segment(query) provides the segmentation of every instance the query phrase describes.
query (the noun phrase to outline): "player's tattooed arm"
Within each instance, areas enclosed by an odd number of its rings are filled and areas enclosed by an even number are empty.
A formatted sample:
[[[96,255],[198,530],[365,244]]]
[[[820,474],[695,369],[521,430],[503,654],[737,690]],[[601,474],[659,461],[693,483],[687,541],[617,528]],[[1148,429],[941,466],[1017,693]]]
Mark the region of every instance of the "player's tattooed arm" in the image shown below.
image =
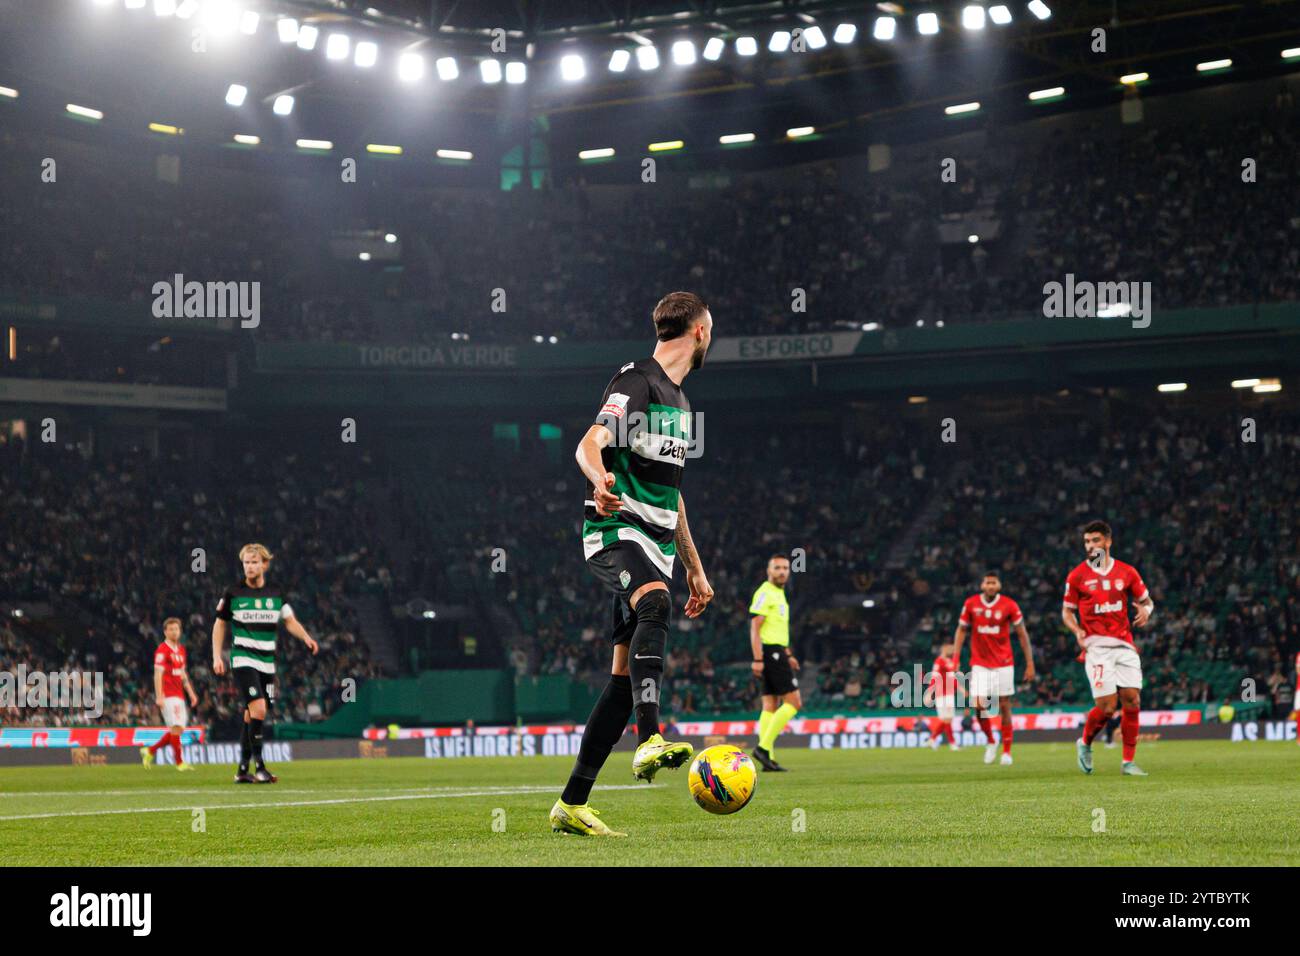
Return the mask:
[[[675,535],[676,551],[682,558],[687,574],[687,581],[690,594],[685,610],[686,615],[691,618],[698,617],[712,600],[714,592],[709,583],[694,545],[687,520],[684,499],[679,493],[679,515]]]

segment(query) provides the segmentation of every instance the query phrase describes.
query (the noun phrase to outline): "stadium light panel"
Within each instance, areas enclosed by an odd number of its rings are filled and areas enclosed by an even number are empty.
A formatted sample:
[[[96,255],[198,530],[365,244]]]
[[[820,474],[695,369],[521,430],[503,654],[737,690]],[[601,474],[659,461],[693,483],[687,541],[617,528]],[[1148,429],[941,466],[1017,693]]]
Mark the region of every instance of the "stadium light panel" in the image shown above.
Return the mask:
[[[1188,387],[1187,383],[1183,382],[1175,383],[1163,383],[1158,386],[1158,391],[1162,393],[1174,393],[1186,391]]]
[[[1012,14],[1009,8],[1003,4],[998,4],[989,8],[988,14],[993,23],[997,25],[1005,25],[1012,22]]]
[[[112,0],[94,0],[94,5],[102,7],[107,6],[114,1]]]
[[[330,151],[333,147],[332,141],[323,140],[305,139],[301,138],[296,140],[296,146],[301,149],[324,151]]]
[[[1291,59],[1300,58],[1300,47],[1284,49],[1281,53],[1282,58],[1287,59]]]
[[[140,9],[144,7],[146,3],[146,0],[125,0],[125,7],[128,9]]]
[[[580,160],[587,160],[609,158],[615,156],[615,149],[610,147],[580,150],[578,155]]]
[[[652,152],[663,152],[680,150],[684,148],[684,141],[680,140],[675,140],[671,141],[664,141],[648,144],[648,150]]]
[[[189,19],[199,10],[199,0],[181,0],[176,10],[175,15],[180,19]]]
[[[360,68],[369,68],[374,66],[377,61],[378,53],[378,45],[370,41],[362,41],[355,44],[354,57],[354,64]]]
[[[248,92],[247,87],[240,84],[231,84],[228,89],[225,98],[225,102],[232,107],[237,107],[242,106],[245,101]]]
[[[1231,387],[1235,389],[1248,388],[1253,388],[1261,383],[1261,379],[1258,378],[1237,379],[1231,382]]]
[[[1028,94],[1028,99],[1035,102],[1059,98],[1065,96],[1065,88],[1060,86],[1033,91]]]
[[[250,36],[255,34],[260,23],[260,16],[256,11],[250,10],[245,10],[241,16],[240,21],[240,32]]]
[[[480,61],[480,74],[482,82],[486,84],[495,84],[501,82],[503,74],[500,62],[494,59],[488,58]]]
[[[678,40],[673,43],[671,49],[672,61],[679,66],[688,66],[694,64],[697,60],[697,52],[694,42],[690,40]]]
[[[184,129],[170,124],[166,124],[151,122],[148,125],[148,129],[152,132],[168,135],[183,135]]]
[[[561,78],[567,82],[576,82],[584,78],[586,74],[585,62],[579,54],[567,54],[561,58]]]
[[[365,262],[371,261],[371,253],[363,251],[359,253],[359,260]]]
[[[1135,85],[1149,81],[1149,74],[1146,72],[1137,72],[1121,76],[1119,82],[1125,85]]]
[[[918,32],[923,35],[930,35],[937,34],[939,30],[939,23],[937,14],[930,12],[926,12],[917,16],[916,23]]]
[[[387,155],[402,155],[403,151],[402,146],[383,144],[367,144],[366,149],[368,153]]]
[[[164,17],[174,15],[176,11],[176,0],[154,0],[154,12],[157,17]]]
[[[299,25],[297,20],[292,18],[282,18],[277,21],[277,34],[281,43],[296,43],[299,31]]]
[[[398,70],[399,79],[404,82],[415,82],[423,76],[425,67],[424,58],[419,54],[407,52],[402,54],[399,59]]]
[[[435,151],[438,158],[447,159],[468,161],[473,159],[473,153],[467,150],[439,149]]]
[[[296,43],[299,48],[306,51],[314,50],[319,34],[318,29],[311,25],[305,24],[300,26],[297,36]]]
[[[612,52],[608,65],[609,72],[621,73],[626,70],[631,58],[631,53],[623,48]]]
[[[440,57],[435,64],[437,74],[440,80],[445,81],[451,81],[456,79],[459,75],[459,69],[456,61],[454,57]]]
[[[768,43],[768,51],[775,53],[782,53],[789,49],[791,41],[791,35],[789,31],[781,30],[773,32]]]
[[[820,26],[814,25],[804,29],[803,34],[808,47],[815,50],[824,48],[828,42]]]
[[[218,36],[233,33],[238,25],[238,12],[230,0],[205,0],[203,5],[202,20],[205,28],[211,33]]]
[[[279,116],[287,116],[292,113],[294,106],[294,97],[289,94],[282,94],[277,96],[273,103],[273,112]]]
[[[735,48],[738,55],[743,56],[753,56],[757,54],[758,50],[758,46],[756,38],[752,36],[741,36],[736,39],[735,44]]]
[[[838,44],[849,44],[853,42],[856,36],[857,30],[856,25],[852,23],[840,23],[836,28],[831,38]]]
[[[506,64],[505,71],[505,79],[508,84],[518,85],[524,83],[527,77],[527,65],[522,61],[511,61]]]
[[[349,37],[345,34],[333,33],[328,36],[325,48],[326,58],[332,60],[342,60],[348,57],[351,45]]]
[[[95,109],[69,103],[65,106],[67,113],[97,121],[102,119],[104,114],[100,111]]]
[[[894,17],[881,16],[876,19],[873,29],[873,35],[877,40],[886,41],[892,40],[896,34],[897,22]]]
[[[976,4],[969,4],[962,9],[961,20],[963,28],[970,30],[980,30],[984,29],[986,20],[986,13],[984,7]]]
[[[1260,382],[1251,388],[1253,393],[1274,393],[1282,391],[1282,386],[1279,379],[1268,379]]]
[[[16,89],[7,87],[0,86],[0,97],[11,98],[9,99],[17,98],[19,94]]]
[[[659,64],[659,56],[657,48],[652,45],[643,45],[636,48],[636,57],[639,68],[643,71],[651,71],[658,68]]]
[[[255,146],[260,144],[260,137],[249,134],[235,134],[233,137],[234,141],[242,145]]]
[[[1028,5],[1029,10],[1036,17],[1041,20],[1045,20],[1051,17],[1052,11],[1043,0],[1032,0]]]
[[[384,238],[386,243],[393,244],[397,242],[397,238],[396,234],[392,233],[386,233]]]
[[[725,49],[725,41],[718,37],[712,37],[705,44],[702,55],[704,59],[711,61],[717,61],[721,56]]]
[[[787,129],[786,136],[791,139],[803,138],[812,135],[815,131],[815,127],[809,126],[791,128]]]
[[[719,137],[719,143],[726,145],[754,142],[756,138],[755,133],[750,132],[746,133],[726,134]]]
[[[1229,69],[1232,65],[1233,61],[1229,58],[1201,62],[1196,65],[1196,71],[1203,73],[1216,72]]]
[[[975,112],[980,109],[980,102],[968,102],[970,103],[959,104],[947,107],[945,107],[945,114],[951,116]]]
[[[979,240],[979,236],[976,234],[970,234],[967,238],[968,244],[978,244]]]

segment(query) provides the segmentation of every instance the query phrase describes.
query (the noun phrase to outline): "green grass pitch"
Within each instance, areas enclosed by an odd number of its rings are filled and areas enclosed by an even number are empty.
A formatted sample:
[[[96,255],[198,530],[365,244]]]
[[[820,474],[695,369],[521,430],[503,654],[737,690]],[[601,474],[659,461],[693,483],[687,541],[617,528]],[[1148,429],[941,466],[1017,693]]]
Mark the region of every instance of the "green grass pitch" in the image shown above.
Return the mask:
[[[630,834],[625,840],[599,840],[551,834],[546,818],[572,763],[569,758],[315,760],[277,766],[278,786],[235,786],[230,767],[206,766],[186,775],[164,766],[34,767],[0,769],[0,839],[7,865],[720,865],[823,864],[858,865],[1293,865],[1300,853],[1300,749],[1294,743],[1144,742],[1138,754],[1150,778],[1121,778],[1118,750],[1095,749],[1096,773],[1086,778],[1075,767],[1072,743],[1019,744],[1012,767],[982,764],[982,746],[955,753],[908,750],[819,751],[779,749],[790,774],[761,774],[756,798],[734,817],[714,817],[695,807],[686,790],[685,769],[661,772],[655,786],[632,783],[629,753],[614,754],[591,801],[608,823]]]

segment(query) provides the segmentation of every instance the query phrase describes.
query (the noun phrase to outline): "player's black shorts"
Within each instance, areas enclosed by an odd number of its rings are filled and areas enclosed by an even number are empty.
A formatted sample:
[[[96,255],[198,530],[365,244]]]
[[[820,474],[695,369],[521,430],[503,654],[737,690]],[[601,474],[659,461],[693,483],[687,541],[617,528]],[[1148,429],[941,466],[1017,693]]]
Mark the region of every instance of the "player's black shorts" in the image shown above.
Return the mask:
[[[798,689],[798,682],[789,663],[789,648],[783,645],[765,644],[762,647],[764,665],[762,675],[763,695],[774,696],[783,696]]]
[[[613,592],[613,607],[610,640],[613,645],[629,643],[636,625],[635,614],[629,603],[630,597],[644,584],[652,582],[671,583],[670,577],[664,574],[636,543],[619,540],[589,558],[586,563],[592,574],[609,590]]]
[[[231,670],[245,707],[259,699],[264,699],[269,708],[274,705],[276,691],[275,682],[276,678],[274,674],[266,674],[251,667],[236,667]]]

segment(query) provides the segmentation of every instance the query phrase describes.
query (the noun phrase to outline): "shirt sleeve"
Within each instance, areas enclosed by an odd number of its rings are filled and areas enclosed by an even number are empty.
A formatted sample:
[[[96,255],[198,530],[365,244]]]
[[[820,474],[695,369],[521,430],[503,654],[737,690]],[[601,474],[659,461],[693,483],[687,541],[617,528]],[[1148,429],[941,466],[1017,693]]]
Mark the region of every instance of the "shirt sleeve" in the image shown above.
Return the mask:
[[[767,602],[767,592],[761,587],[754,592],[749,611],[752,615],[765,615],[764,609]]]
[[[959,618],[959,623],[968,627],[971,625],[970,605],[969,601],[963,603]]]
[[[649,399],[649,387],[645,375],[631,366],[625,366],[624,370],[614,377],[607,388],[594,423],[605,427],[613,434],[617,436],[621,430],[626,431],[629,427],[629,418],[635,414],[644,420],[648,413]]]
[[[286,602],[282,604],[280,615],[280,620],[285,621],[295,618],[295,613],[289,603]]]
[[[155,667],[166,667],[168,662],[166,653],[163,647],[159,646],[156,650],[154,660]]]
[[[218,619],[229,622],[233,619],[233,614],[231,609],[232,601],[232,595],[228,590],[220,600],[216,611],[216,615]]]
[[[1082,595],[1076,585],[1073,572],[1067,577],[1063,601],[1063,606],[1073,610],[1077,608]]]
[[[1023,621],[1023,615],[1021,610],[1016,602],[1012,600],[1010,603],[1010,616],[1012,625],[1020,625]]]
[[[1129,581],[1130,592],[1137,601],[1145,601],[1149,596],[1148,590],[1141,576],[1136,569],[1132,567]]]

